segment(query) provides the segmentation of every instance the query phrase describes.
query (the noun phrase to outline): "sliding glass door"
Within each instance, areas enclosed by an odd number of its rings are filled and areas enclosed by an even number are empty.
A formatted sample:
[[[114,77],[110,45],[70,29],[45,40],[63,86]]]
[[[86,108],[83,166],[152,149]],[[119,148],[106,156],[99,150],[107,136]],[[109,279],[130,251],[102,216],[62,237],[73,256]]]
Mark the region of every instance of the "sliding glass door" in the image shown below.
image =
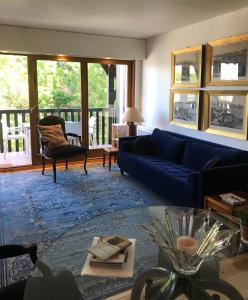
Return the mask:
[[[112,143],[112,124],[121,122],[122,116],[127,103],[128,73],[128,66],[126,65],[111,63],[88,63],[88,106],[89,128],[89,149],[101,148]]]
[[[28,87],[28,73],[27,56],[21,55],[14,55],[0,54],[0,168],[6,168],[27,165],[31,165],[30,128],[29,94]]]
[[[116,60],[81,58],[64,56],[30,55],[0,54],[0,167],[8,167],[40,163],[40,148],[38,134],[36,125],[39,119],[49,115],[56,115],[62,117],[66,123],[66,131],[80,135],[85,146],[89,148],[89,156],[102,156],[100,149],[106,145],[110,145],[112,141],[112,123],[120,123],[126,106],[132,106],[133,86],[132,81],[133,75],[132,62]],[[70,143],[77,143],[72,137]]]
[[[101,148],[112,144],[112,123],[120,123],[126,106],[131,106],[131,83],[132,75],[131,63],[118,61],[95,59],[74,59],[54,57],[52,60],[45,57],[37,57],[35,61],[37,76],[37,97],[38,109],[36,110],[37,120],[47,115],[52,114],[60,116],[65,120],[67,132],[75,133],[81,136],[83,144],[89,148],[89,157],[99,157],[102,153]],[[38,154],[41,149],[37,141],[36,153]],[[70,140],[73,143],[77,141]],[[36,154],[36,162],[38,157]]]
[[[37,60],[37,79],[38,101],[38,119],[40,119],[50,115],[55,115],[64,119],[66,132],[74,133],[82,136],[81,107],[81,67],[80,62],[76,62],[55,60]],[[78,143],[78,139],[71,138],[70,143]]]

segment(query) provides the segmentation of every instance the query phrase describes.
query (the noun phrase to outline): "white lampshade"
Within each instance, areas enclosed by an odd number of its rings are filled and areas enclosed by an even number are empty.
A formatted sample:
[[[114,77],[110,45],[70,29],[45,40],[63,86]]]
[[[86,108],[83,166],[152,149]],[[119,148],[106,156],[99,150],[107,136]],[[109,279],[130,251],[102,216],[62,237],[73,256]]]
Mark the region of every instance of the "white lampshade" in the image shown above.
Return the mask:
[[[135,108],[127,107],[123,116],[122,121],[125,122],[143,122],[144,120],[142,116],[138,110],[139,109]]]

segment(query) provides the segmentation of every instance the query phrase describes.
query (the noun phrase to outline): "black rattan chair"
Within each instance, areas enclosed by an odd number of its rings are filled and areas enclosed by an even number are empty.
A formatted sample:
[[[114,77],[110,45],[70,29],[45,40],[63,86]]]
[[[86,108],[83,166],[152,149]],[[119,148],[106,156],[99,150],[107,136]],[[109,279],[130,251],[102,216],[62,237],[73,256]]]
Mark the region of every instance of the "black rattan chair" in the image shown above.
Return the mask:
[[[21,255],[28,254],[30,255],[30,258],[34,265],[37,261],[37,245],[35,244],[28,244],[26,245],[8,245],[0,246],[0,259],[2,259],[19,256]],[[23,300],[24,296],[25,287],[27,282],[26,280],[21,280],[16,282],[5,287],[0,288],[0,299],[3,300]]]
[[[65,160],[66,166],[66,171],[68,168],[68,159],[80,155],[84,155],[84,166],[85,174],[87,175],[86,163],[87,161],[87,148],[83,147],[81,138],[79,135],[72,133],[65,133],[65,123],[64,119],[60,118],[61,117],[51,115],[39,120],[38,125],[44,126],[48,126],[60,124],[64,133],[66,140],[69,135],[74,138],[78,138],[79,142],[81,146],[78,146],[69,144],[55,149],[51,151],[48,146],[48,142],[41,137],[40,136],[40,141],[42,150],[41,155],[43,168],[42,173],[44,176],[45,166],[45,160],[47,159],[52,161],[54,182],[56,182],[56,162],[59,160]]]

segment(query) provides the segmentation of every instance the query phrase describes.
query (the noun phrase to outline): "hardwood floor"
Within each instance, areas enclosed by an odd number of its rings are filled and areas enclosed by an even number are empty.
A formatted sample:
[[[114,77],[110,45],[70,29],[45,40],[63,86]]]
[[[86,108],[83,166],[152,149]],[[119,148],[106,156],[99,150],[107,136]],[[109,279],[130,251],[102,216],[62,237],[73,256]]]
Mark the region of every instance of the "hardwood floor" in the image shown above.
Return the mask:
[[[12,166],[0,167],[0,173],[9,173],[25,171],[41,170],[43,166],[39,165],[22,165],[24,166],[19,165],[21,166],[10,167]],[[98,164],[102,164],[102,158],[88,158],[87,165]],[[70,163],[69,161],[69,166],[82,166],[82,161],[71,161]],[[57,163],[57,168],[60,169],[65,168],[65,163],[60,162],[62,163]],[[48,163],[46,165],[46,169],[52,169],[52,165]]]

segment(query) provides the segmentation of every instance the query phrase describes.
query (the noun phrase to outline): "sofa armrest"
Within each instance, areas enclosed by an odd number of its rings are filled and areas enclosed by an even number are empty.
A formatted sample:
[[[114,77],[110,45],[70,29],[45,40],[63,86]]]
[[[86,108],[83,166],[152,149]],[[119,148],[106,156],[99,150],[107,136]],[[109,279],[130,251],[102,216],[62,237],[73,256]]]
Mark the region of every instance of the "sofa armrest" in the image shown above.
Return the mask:
[[[123,137],[119,138],[119,149],[120,151],[124,150],[122,146],[122,143],[125,142],[133,142],[138,138],[141,136],[129,136],[127,137]],[[145,135],[148,136],[152,136],[150,135]]]
[[[238,164],[236,165],[226,166],[207,169],[208,170],[202,170],[199,175],[199,187],[201,191],[202,195],[216,194],[239,190],[247,191],[248,189],[247,179],[248,169],[248,164]]]

